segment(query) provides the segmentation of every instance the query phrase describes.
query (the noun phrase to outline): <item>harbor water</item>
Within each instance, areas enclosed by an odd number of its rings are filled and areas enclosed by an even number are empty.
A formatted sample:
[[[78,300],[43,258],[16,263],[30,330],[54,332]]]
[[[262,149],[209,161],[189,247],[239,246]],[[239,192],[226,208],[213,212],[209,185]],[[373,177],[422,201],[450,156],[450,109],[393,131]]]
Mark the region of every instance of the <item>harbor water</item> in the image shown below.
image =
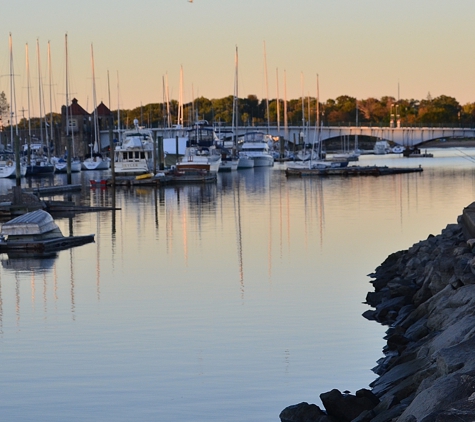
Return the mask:
[[[284,164],[220,174],[216,184],[150,188],[90,188],[89,179],[105,178],[108,173],[85,172],[73,175],[73,183],[83,183],[82,191],[68,198],[81,205],[114,206],[119,210],[59,216],[55,220],[65,235],[96,234],[96,242],[44,257],[15,258],[0,254],[0,397],[1,419],[7,421],[89,422],[148,421],[242,422],[277,421],[282,408],[304,401],[319,404],[319,394],[334,388],[352,391],[366,387],[376,378],[371,369],[382,355],[384,328],[363,318],[365,294],[371,289],[368,275],[391,253],[408,247],[456,221],[463,208],[475,200],[475,149],[433,149],[434,158],[404,158],[396,156],[361,156],[360,165],[423,166],[424,172],[378,177],[328,178],[285,178]],[[66,176],[57,175],[51,179],[30,180],[30,185],[64,183]],[[6,193],[15,181],[1,179],[0,193]]]

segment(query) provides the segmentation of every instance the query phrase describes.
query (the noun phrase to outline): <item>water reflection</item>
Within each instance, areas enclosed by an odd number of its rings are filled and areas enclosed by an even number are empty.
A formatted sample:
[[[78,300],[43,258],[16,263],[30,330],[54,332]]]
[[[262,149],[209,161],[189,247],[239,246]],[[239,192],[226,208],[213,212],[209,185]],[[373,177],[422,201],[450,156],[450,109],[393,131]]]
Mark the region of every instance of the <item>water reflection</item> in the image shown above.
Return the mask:
[[[425,237],[432,231],[439,231],[467,205],[475,195],[474,169],[458,169],[457,165],[425,170],[420,176],[406,175],[385,178],[307,179],[286,179],[278,165],[272,169],[259,169],[218,175],[218,184],[156,188],[91,190],[86,183],[80,197],[83,204],[117,207],[121,210],[83,214],[57,220],[63,232],[96,233],[96,243],[60,252],[48,270],[0,268],[0,340],[11,345],[2,351],[5,364],[0,373],[4,386],[15,385],[17,389],[3,388],[5,404],[22,398],[18,406],[6,406],[7,417],[28,420],[41,413],[46,418],[59,409],[71,409],[73,419],[95,419],[94,410],[101,407],[103,421],[138,418],[144,420],[188,419],[198,413],[198,420],[219,420],[221,414],[229,415],[230,421],[274,420],[284,406],[330,388],[358,389],[375,379],[370,369],[380,356],[384,329],[359,317],[366,308],[361,304],[370,286],[366,277],[389,254]],[[28,365],[39,357],[31,347],[32,342],[42,349],[42,365]],[[38,382],[14,384],[18,377]],[[32,306],[24,306],[31,294]]]
[[[49,272],[54,266],[55,261],[59,255],[56,252],[39,254],[29,253],[16,253],[3,254],[0,260],[3,268],[11,272],[17,272],[38,273]]]

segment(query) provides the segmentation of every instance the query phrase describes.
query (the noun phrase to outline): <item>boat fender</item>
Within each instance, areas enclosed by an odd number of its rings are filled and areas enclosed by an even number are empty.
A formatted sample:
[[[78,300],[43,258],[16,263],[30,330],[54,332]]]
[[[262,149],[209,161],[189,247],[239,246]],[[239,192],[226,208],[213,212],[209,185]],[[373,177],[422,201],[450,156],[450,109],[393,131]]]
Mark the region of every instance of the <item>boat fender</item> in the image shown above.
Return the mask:
[[[12,160],[8,160],[6,163],[7,166],[11,167],[13,165],[13,161]]]

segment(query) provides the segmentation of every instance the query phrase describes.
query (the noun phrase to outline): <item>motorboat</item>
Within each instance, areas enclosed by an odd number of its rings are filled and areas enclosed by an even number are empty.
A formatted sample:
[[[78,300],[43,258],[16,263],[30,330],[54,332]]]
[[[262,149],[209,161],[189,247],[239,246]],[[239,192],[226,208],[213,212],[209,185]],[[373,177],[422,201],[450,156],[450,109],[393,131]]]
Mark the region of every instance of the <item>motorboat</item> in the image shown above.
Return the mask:
[[[245,153],[248,157],[254,161],[254,167],[274,166],[274,158],[270,152],[265,133],[261,131],[253,131],[245,134],[240,149],[240,153]]]
[[[3,224],[0,233],[0,252],[13,252],[11,251],[24,252],[30,251],[35,252],[41,252],[59,250],[92,242],[94,241],[94,235],[76,236],[64,237],[50,214],[43,210],[37,210],[17,217]]]
[[[391,152],[397,154],[401,154],[403,153],[405,149],[404,147],[400,145],[395,145],[397,146],[392,147]]]
[[[377,155],[382,155],[387,154],[391,152],[391,149],[388,142],[384,140],[379,140],[378,142],[377,140],[374,146],[374,154]]]
[[[229,157],[224,158],[226,159],[222,159],[219,167],[219,171],[222,172],[234,171],[237,170],[239,163],[240,159],[239,158]]]
[[[206,170],[214,173],[218,172],[222,161],[221,156],[216,150],[216,148],[212,146],[208,147],[202,147],[197,146],[193,147],[186,147],[185,154],[176,164],[176,168],[179,170],[188,169]]]
[[[231,150],[225,148],[221,148],[221,162],[219,168],[219,172],[226,172],[233,171],[237,170],[239,162],[239,157],[234,154]]]
[[[298,170],[319,169],[340,168],[344,168],[348,166],[348,161],[315,160],[311,160],[304,162],[296,162],[287,165],[287,169],[292,170]]]
[[[332,155],[332,159],[336,161],[359,161],[360,152],[358,151],[351,151],[349,152],[340,153],[334,154]]]
[[[122,133],[122,142],[114,149],[114,172],[118,175],[134,175],[149,174],[153,166],[153,139],[151,130],[142,128],[138,126],[138,121],[135,119],[135,129],[131,130],[127,130]]]
[[[248,154],[243,152],[239,152],[239,156],[238,169],[243,169],[254,168],[254,161]]]
[[[176,163],[177,170],[190,169],[204,170],[212,172],[218,172],[222,161],[221,154],[219,150],[216,147],[219,140],[215,132],[213,127],[209,126],[206,121],[199,121],[194,124],[192,128],[188,130],[187,135],[188,141],[183,157],[180,157]]]

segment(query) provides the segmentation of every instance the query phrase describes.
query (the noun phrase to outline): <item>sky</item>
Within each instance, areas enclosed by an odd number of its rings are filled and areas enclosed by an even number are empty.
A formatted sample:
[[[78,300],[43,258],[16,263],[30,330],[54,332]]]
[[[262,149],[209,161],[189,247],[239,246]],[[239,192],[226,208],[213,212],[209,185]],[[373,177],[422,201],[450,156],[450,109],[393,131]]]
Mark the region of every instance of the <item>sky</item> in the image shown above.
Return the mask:
[[[17,114],[28,113],[28,90],[30,94],[30,115],[39,115],[39,84],[37,41],[45,108],[49,111],[49,97],[51,93],[53,111],[59,111],[66,98],[65,67],[65,33],[68,37],[70,97],[76,97],[81,105],[89,111],[93,109],[95,88],[97,103],[102,101],[113,109],[129,109],[155,102],[163,102],[164,80],[172,98],[178,100],[180,89],[180,68],[183,68],[183,101],[188,102],[198,97],[219,98],[234,94],[235,49],[239,55],[239,97],[255,94],[259,99],[274,98],[289,99],[316,95],[318,73],[320,100],[345,95],[361,98],[389,96],[420,99],[445,95],[454,97],[462,104],[475,101],[475,0],[291,0],[179,0],[91,1],[15,0],[0,16],[0,89],[10,97],[10,69],[9,32],[12,36]],[[27,79],[25,46],[28,42],[30,83]],[[51,73],[48,69],[47,44],[49,40],[51,55]],[[92,78],[91,45],[94,51],[95,79]]]

